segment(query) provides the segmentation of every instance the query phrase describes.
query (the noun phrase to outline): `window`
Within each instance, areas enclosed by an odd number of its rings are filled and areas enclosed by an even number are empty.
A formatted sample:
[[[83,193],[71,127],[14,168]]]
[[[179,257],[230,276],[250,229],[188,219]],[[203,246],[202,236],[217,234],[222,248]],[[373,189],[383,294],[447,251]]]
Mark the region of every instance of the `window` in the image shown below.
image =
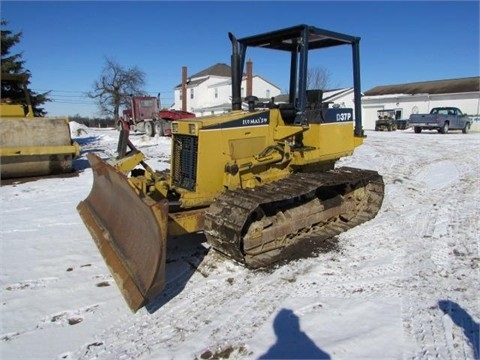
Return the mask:
[[[153,100],[141,100],[140,102],[140,106],[143,107],[150,107],[154,106],[154,104]]]
[[[218,98],[218,88],[215,88],[214,90],[215,94],[215,98]]]
[[[190,91],[190,99],[194,99],[194,88],[191,88]]]
[[[266,91],[266,98],[270,98],[270,91],[268,88]]]
[[[241,97],[245,97],[245,90],[243,86],[241,89]]]

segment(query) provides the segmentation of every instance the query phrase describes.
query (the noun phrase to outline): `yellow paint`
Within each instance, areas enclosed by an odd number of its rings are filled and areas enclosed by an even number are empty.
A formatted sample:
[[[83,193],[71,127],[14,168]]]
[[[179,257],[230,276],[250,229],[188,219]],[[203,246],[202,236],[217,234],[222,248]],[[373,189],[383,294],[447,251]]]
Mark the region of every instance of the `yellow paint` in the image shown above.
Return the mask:
[[[160,180],[153,176],[153,170],[148,170],[145,175],[131,180],[132,185],[141,192],[144,191],[155,199],[175,197],[171,200],[179,204],[180,212],[171,212],[169,216],[169,233],[177,234],[201,231],[203,224],[203,209],[209,206],[215,197],[227,189],[252,188],[281,179],[302,167],[311,171],[331,168],[336,160],[344,156],[351,155],[356,147],[362,144],[364,138],[354,137],[353,122],[347,122],[301,125],[285,124],[278,108],[254,112],[238,111],[222,115],[202,117],[173,122],[171,174],[170,179]],[[121,171],[132,169],[144,160],[135,157],[123,163],[115,165]],[[195,178],[186,180],[192,188],[183,187],[175,182],[174,177],[179,181],[185,179],[180,176],[184,171]],[[187,161],[180,156],[189,150],[190,156]],[[180,165],[181,158],[185,163]],[[267,115],[269,122],[265,122]]]
[[[143,153],[139,152],[138,152],[118,160],[112,160],[110,161],[112,166],[113,166],[118,170],[124,173],[128,173],[136,167],[137,167],[140,162],[144,160],[145,157]]]
[[[27,112],[26,114],[23,105],[19,104],[11,104],[4,102],[3,101],[0,105],[0,117],[5,118],[9,117],[14,118],[33,118],[33,111],[31,106],[27,106]]]
[[[193,233],[198,232],[203,230],[204,224],[204,209],[185,211],[175,213],[170,213],[168,221],[168,234],[171,236],[177,236],[189,233]]]
[[[69,146],[49,146],[27,147],[10,147],[0,148],[0,156],[20,156],[43,155],[68,154],[75,154],[76,157],[79,153],[79,146],[77,143],[73,143],[73,145]]]

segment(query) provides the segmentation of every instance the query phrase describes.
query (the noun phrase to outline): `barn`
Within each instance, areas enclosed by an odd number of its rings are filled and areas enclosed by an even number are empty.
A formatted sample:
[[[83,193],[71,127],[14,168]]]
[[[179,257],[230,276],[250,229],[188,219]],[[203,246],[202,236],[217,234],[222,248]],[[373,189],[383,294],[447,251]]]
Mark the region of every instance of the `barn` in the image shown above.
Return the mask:
[[[363,125],[364,129],[374,129],[377,118],[377,112],[380,110],[394,110],[396,119],[408,119],[411,114],[416,113],[428,113],[433,107],[452,106],[460,108],[462,112],[469,115],[475,119],[472,130],[480,130],[480,77],[462,78],[389,85],[377,86],[363,93],[362,100],[362,111]]]

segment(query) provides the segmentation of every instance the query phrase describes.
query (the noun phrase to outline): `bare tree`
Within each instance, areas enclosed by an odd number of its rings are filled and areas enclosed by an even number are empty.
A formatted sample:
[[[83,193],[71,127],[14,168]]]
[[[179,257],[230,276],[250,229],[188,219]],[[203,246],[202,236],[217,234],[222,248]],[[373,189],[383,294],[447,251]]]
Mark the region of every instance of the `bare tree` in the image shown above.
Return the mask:
[[[140,94],[144,91],[141,90],[145,83],[145,73],[137,67],[125,68],[110,58],[106,58],[104,67],[102,71],[99,79],[94,82],[92,91],[87,93],[88,97],[95,99],[102,114],[113,116],[117,122],[119,115],[119,110],[121,105],[128,105],[130,102],[130,96]]]
[[[307,89],[316,89],[327,90],[330,85],[330,73],[327,69],[320,67],[308,69],[307,74]]]

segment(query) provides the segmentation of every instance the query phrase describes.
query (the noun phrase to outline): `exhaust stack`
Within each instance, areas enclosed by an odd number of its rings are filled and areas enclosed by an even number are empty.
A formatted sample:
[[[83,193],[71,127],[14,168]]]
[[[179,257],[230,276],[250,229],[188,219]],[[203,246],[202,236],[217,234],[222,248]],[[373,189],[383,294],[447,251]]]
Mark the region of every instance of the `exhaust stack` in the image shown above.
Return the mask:
[[[253,90],[253,64],[251,60],[250,59],[247,61],[247,65],[246,84],[246,96],[252,96]]]
[[[229,38],[232,44],[231,68],[232,74],[231,73],[232,89],[232,111],[241,110],[242,106],[241,91],[241,63],[239,51],[238,46],[238,42],[235,36],[231,33],[229,33]]]
[[[187,111],[187,68],[188,67],[184,66],[182,68],[182,86],[181,90],[182,98],[182,111]]]

